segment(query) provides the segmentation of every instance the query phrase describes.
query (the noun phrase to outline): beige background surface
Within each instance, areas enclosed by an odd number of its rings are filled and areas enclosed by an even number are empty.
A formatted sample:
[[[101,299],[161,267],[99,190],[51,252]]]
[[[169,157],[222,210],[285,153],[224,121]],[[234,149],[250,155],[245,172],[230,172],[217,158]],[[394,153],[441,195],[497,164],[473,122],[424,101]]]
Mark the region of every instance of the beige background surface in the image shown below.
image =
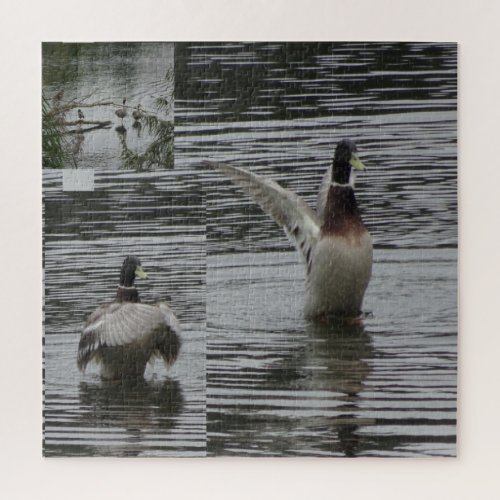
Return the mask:
[[[0,495],[7,499],[66,499],[190,498],[247,499],[265,498],[308,499],[322,498],[445,499],[499,499],[498,449],[500,444],[499,350],[498,313],[500,309],[499,161],[498,157],[500,105],[499,31],[500,2],[496,0],[377,0],[312,0],[296,1],[272,0],[84,1],[47,0],[43,2],[3,2],[0,23],[2,74],[0,79],[1,145],[1,187],[0,206],[2,279],[0,293],[2,347],[0,351],[0,389],[2,395],[0,417]],[[306,459],[137,460],[133,459],[41,459],[41,294],[41,236],[40,41],[197,40],[277,40],[334,40],[459,41],[459,130],[460,286],[459,459]]]

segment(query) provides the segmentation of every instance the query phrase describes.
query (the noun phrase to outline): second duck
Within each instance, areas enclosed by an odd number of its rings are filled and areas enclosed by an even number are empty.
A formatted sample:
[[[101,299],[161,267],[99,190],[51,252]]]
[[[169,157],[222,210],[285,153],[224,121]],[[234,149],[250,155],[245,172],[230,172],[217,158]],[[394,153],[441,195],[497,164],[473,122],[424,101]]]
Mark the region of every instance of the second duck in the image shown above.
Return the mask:
[[[93,361],[100,365],[102,378],[117,381],[138,381],[143,377],[148,361],[155,357],[161,357],[168,367],[175,363],[181,344],[180,336],[181,327],[175,315],[166,302],[159,302],[155,304],[140,303],[138,291],[134,285],[135,277],[143,278],[147,277],[138,258],[133,256],[127,256],[124,261],[120,273],[120,279],[114,303],[99,306],[89,317],[85,323],[78,347],[78,367],[83,371],[89,362]]]

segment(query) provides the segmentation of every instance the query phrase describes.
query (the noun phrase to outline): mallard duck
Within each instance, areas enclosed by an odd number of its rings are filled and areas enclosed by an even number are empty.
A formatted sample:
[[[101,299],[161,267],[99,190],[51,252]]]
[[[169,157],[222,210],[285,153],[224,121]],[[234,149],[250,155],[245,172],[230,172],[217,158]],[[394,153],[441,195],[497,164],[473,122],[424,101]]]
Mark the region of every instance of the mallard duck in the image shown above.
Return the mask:
[[[363,223],[354,192],[354,173],[351,168],[362,171],[365,167],[358,157],[356,145],[351,140],[342,140],[337,144],[332,165],[325,174],[318,197],[317,210],[312,210],[300,196],[282,187],[272,180],[237,167],[215,162],[204,162],[208,166],[220,170],[245,192],[284,229],[304,259],[307,274],[304,313],[308,319],[321,319],[329,316],[356,317],[361,313],[363,298],[371,276],[373,247],[371,237]]]
[[[138,104],[134,110],[132,114],[132,118],[133,117],[135,121],[139,121],[142,119],[143,115],[142,109],[141,108],[141,104]]]
[[[92,360],[101,365],[101,375],[103,379],[120,380],[136,380],[143,377],[148,361],[155,356],[161,357],[167,366],[172,365],[176,359],[181,345],[179,321],[166,302],[159,302],[153,305],[140,303],[138,291],[134,284],[135,277],[143,278],[147,277],[138,258],[128,255],[121,266],[120,279],[115,301],[111,304],[99,306],[88,318],[84,325],[79,344],[77,364],[80,370],[84,371],[88,363]]]
[[[122,102],[123,104],[122,108],[117,109],[115,112],[116,116],[120,118],[121,118],[123,125],[123,120],[126,115],[127,117],[127,111],[125,107],[126,101],[126,97],[125,99],[124,97]]]
[[[62,101],[64,94],[64,89],[61,89],[54,95],[52,99],[52,103],[54,108],[58,108],[60,105]]]

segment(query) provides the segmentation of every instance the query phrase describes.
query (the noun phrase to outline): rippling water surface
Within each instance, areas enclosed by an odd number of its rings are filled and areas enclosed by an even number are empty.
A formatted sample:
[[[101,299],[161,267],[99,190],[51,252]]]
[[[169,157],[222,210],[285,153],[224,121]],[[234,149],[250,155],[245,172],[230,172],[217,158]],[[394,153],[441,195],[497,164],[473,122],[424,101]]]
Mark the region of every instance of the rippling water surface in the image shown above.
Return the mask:
[[[189,171],[182,175],[165,172],[149,173],[130,173],[113,170],[96,173],[94,192],[62,192],[62,171],[44,170],[44,282],[45,286],[44,411],[44,451],[45,455],[188,456],[204,455],[206,450],[205,391],[205,212],[202,196]],[[101,382],[98,371],[91,366],[84,375],[78,372],[76,364],[77,347],[84,319],[99,305],[113,301],[123,258],[130,254],[138,256],[150,278],[136,282],[143,302],[169,301],[183,327],[181,352],[177,361],[168,372],[160,361],[148,367],[145,382],[132,386],[124,386]]]
[[[43,170],[44,213],[45,369],[44,446],[45,455],[185,456],[214,455],[276,456],[453,456],[456,452],[457,311],[457,244],[456,45],[412,43],[183,43],[175,44],[175,169],[142,173],[119,171],[119,142],[112,146],[113,129],[96,146],[86,142],[79,164],[96,168],[94,192],[63,192],[61,171]],[[367,170],[357,177],[356,194],[364,220],[374,239],[374,272],[364,300],[365,319],[358,323],[311,324],[302,317],[305,272],[298,256],[278,226],[221,174],[201,168],[202,159],[222,160],[270,177],[299,194],[313,207],[321,177],[332,160],[334,145],[343,137],[354,139]],[[82,375],[76,368],[76,353],[82,322],[99,304],[113,300],[121,262],[126,254],[138,255],[151,279],[137,283],[144,302],[168,299],[183,325],[183,344],[179,359],[168,372],[159,361],[148,368],[145,382],[131,387],[102,383],[95,368]],[[67,66],[73,73],[61,74],[55,60],[44,68],[44,89],[55,91],[63,80],[75,96],[102,88],[91,76],[103,74],[111,96],[144,96],[144,83],[153,85],[154,46],[117,45],[109,54],[98,43],[82,55],[82,68]],[[101,67],[92,51],[111,62]]]
[[[455,454],[457,343],[456,263],[457,259],[456,44],[337,43],[307,44],[262,43],[202,44],[176,44],[175,63],[176,85],[176,166],[198,165],[203,158],[225,161],[269,176],[314,204],[321,177],[332,159],[335,142],[347,136],[355,140],[367,171],[358,177],[356,193],[363,217],[374,239],[374,269],[363,307],[369,316],[361,325],[312,325],[302,318],[303,267],[280,228],[239,190],[215,172],[202,173],[207,200],[207,387],[209,455],[421,456]]]

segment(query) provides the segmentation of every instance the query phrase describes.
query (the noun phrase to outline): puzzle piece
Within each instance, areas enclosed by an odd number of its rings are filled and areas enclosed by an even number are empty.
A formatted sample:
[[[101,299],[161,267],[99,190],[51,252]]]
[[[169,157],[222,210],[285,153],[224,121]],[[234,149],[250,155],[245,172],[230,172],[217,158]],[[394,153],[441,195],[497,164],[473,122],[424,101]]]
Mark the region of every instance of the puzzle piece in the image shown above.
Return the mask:
[[[457,224],[456,89],[457,45],[448,43],[330,42],[43,44],[44,358],[44,453],[48,456],[89,455],[132,456],[453,456],[456,452],[457,305],[456,300]],[[120,269],[127,256],[137,256],[149,276],[138,285],[121,280]],[[355,142],[342,161],[334,151],[343,138]],[[373,238],[373,269],[368,255],[367,230]],[[311,293],[316,314],[303,314]]]

